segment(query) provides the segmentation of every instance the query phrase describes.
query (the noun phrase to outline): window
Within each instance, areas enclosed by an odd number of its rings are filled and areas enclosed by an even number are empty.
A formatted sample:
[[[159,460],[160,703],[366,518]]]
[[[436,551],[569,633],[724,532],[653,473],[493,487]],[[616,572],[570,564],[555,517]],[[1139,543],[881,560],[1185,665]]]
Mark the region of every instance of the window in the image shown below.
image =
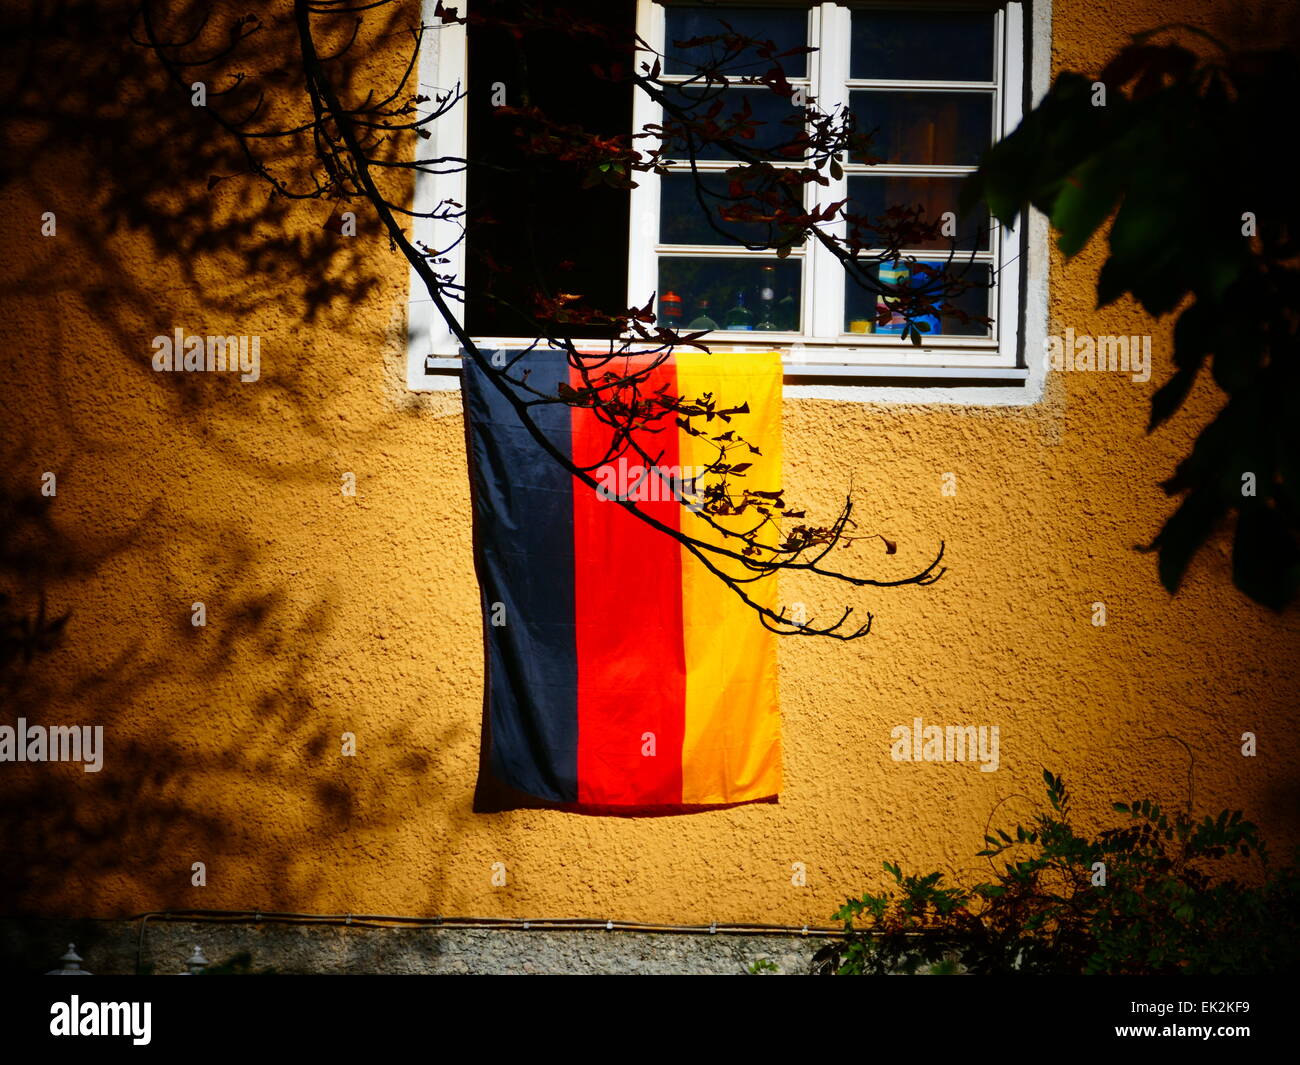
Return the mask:
[[[1035,372],[1024,354],[1032,333],[1045,332],[1045,288],[1042,278],[1047,233],[1039,219],[1004,229],[984,219],[961,218],[953,235],[902,249],[906,259],[880,264],[878,276],[884,283],[925,275],[925,263],[943,263],[956,240],[952,265],[972,284],[959,301],[968,313],[988,316],[992,324],[966,320],[943,305],[920,325],[925,335],[917,346],[900,339],[901,319],[878,325],[877,298],[847,279],[843,264],[817,241],[794,247],[786,257],[739,242],[763,243],[756,226],[735,222],[719,235],[697,202],[693,166],[707,198],[721,192],[722,173],[735,163],[702,149],[693,163],[679,152],[665,177],[637,174],[638,189],[596,202],[589,238],[606,241],[595,254],[618,267],[585,281],[590,286],[625,280],[626,305],[642,305],[656,292],[660,319],[680,327],[718,328],[708,341],[713,351],[783,349],[789,383],[983,386],[965,400],[983,402],[991,384],[1023,391]],[[1035,92],[1046,90],[1046,5],[1014,3],[711,3],[668,0],[602,0],[602,18],[635,18],[635,32],[665,54],[664,75],[688,107],[697,89],[685,84],[698,57],[676,44],[720,32],[721,17],[744,34],[816,51],[782,61],[791,84],[814,98],[822,111],[851,108],[860,129],[873,132],[874,165],[843,161],[826,186],[807,186],[806,206],[847,200],[850,213],[875,219],[891,204],[920,205],[930,221],[955,212],[958,187],[987,147],[1019,123],[1032,51]],[[460,82],[469,87],[469,104],[435,123],[424,154],[456,156],[491,142],[475,100],[490,94],[474,65],[493,45],[427,18],[429,30],[421,59],[421,88],[445,91]],[[412,388],[457,367],[459,347],[414,281],[411,318]],[[605,87],[603,99],[560,72],[556,101],[577,100],[597,109],[572,117],[636,130],[661,120],[661,108],[639,90],[626,101]],[[728,114],[747,101],[763,133],[789,139],[791,104],[763,85],[728,88]],[[417,180],[417,208],[474,195],[461,174]],[[470,318],[471,333],[489,347],[519,346],[506,322]],[[446,267],[472,284],[490,283],[461,244]],[[587,57],[558,56],[556,72],[588,70]],[[550,253],[563,241],[543,242]]]

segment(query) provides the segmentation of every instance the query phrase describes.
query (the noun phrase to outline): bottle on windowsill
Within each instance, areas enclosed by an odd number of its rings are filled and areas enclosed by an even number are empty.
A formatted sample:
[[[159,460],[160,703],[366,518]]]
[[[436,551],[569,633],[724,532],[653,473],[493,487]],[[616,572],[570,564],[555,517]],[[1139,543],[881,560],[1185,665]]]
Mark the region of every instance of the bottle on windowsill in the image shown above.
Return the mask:
[[[691,331],[705,331],[718,329],[718,324],[710,315],[710,301],[706,298],[701,298],[697,305],[697,315],[689,324],[687,328]]]
[[[761,331],[779,331],[780,327],[774,319],[774,288],[775,266],[765,265],[761,268],[762,276],[760,292],[760,307],[759,320],[754,329]]]
[[[675,292],[669,290],[664,292],[660,300],[660,324],[674,329],[680,323],[682,316],[682,300]]]
[[[730,330],[753,330],[753,317],[750,311],[745,307],[744,293],[742,289],[737,294],[735,306],[728,311],[725,321],[725,329]]]

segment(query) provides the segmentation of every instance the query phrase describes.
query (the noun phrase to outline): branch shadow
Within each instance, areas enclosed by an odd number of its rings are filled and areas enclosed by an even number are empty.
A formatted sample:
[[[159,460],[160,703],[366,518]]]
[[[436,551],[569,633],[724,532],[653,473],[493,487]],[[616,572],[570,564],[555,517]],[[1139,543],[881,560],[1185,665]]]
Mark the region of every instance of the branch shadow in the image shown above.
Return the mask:
[[[0,473],[0,724],[103,726],[108,751],[101,773],[55,762],[0,764],[0,915],[108,916],[137,898],[142,908],[193,908],[190,856],[214,856],[237,876],[247,906],[300,910],[340,890],[340,873],[319,861],[322,841],[348,833],[397,830],[408,815],[385,791],[427,780],[433,752],[459,741],[460,725],[436,731],[368,721],[366,772],[354,771],[319,704],[317,679],[345,594],[325,581],[306,588],[277,565],[252,509],[218,518],[176,489],[188,475],[174,456],[199,453],[231,473],[270,485],[338,485],[336,449],[319,402],[332,367],[316,363],[311,344],[381,345],[359,308],[391,286],[399,259],[376,253],[376,241],[344,237],[330,220],[340,207],[328,195],[298,200],[270,194],[239,147],[138,43],[138,3],[71,1],[0,10],[0,223],[9,253],[0,274],[6,390]],[[253,386],[217,373],[155,373],[150,339],[180,325],[191,333],[256,334],[260,323],[286,319],[274,367]],[[264,89],[281,119],[301,105],[289,58],[293,24],[268,15],[262,32],[208,73],[211,92],[237,111]],[[167,4],[166,22],[178,40],[212,14],[189,47],[200,52],[244,11],[219,2]],[[407,48],[420,5],[399,4],[369,21],[366,34]],[[291,816],[232,820],[230,796],[274,789]],[[204,627],[192,624],[188,578],[222,608]],[[335,63],[345,87],[372,74],[363,52]],[[266,426],[299,449],[287,458],[265,448]],[[350,446],[365,450],[383,426],[351,433]],[[51,944],[40,940],[20,968],[49,957]],[[57,472],[57,492],[42,495],[42,471]],[[299,143],[272,161],[290,173]],[[231,870],[239,854],[259,871]]]

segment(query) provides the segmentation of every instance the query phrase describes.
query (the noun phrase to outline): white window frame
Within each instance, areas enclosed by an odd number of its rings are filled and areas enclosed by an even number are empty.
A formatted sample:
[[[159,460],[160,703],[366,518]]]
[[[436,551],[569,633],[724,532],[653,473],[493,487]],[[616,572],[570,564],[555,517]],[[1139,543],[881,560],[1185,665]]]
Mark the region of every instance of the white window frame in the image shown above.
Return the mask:
[[[919,347],[896,336],[843,333],[844,267],[819,243],[793,254],[802,257],[805,335],[773,334],[741,339],[723,330],[707,343],[713,352],[781,349],[784,354],[787,396],[867,401],[1020,405],[1034,402],[1042,395],[1044,362],[1025,353],[1042,351],[1046,334],[1048,239],[1047,220],[1033,210],[1009,227],[995,227],[988,256],[998,264],[991,337],[925,337]],[[1010,0],[997,13],[995,83],[848,80],[852,9],[902,7],[901,3],[847,1],[810,5],[810,43],[820,49],[810,54],[807,83],[823,110],[847,103],[849,90],[877,88],[952,91],[997,88],[992,135],[995,141],[1018,125],[1027,100],[1038,101],[1048,88],[1050,56],[1050,0]],[[412,270],[408,320],[407,386],[416,392],[459,387],[460,346]],[[653,175],[638,175],[630,206],[628,305],[642,305],[657,288],[659,180]],[[466,28],[433,19],[434,0],[424,0],[425,35],[418,68],[421,94],[434,97],[464,86],[466,62]],[[465,157],[467,140],[466,107],[462,104],[430,124],[431,138],[416,145],[422,158]],[[424,212],[448,199],[466,203],[465,173],[415,174],[414,209]],[[663,42],[665,18],[662,0],[637,0],[637,32],[648,42]],[[458,224],[416,218],[413,236],[430,247],[445,247],[457,241]],[[633,130],[659,120],[661,110],[642,92],[633,98]],[[862,173],[965,173],[975,168],[877,165]],[[673,251],[725,256],[746,255],[771,258],[773,253],[710,244],[696,249],[673,246]],[[846,167],[845,177],[814,188],[817,203],[842,199],[854,168]],[[447,255],[440,269],[463,279],[465,263],[463,242]],[[475,337],[487,349],[527,346],[530,340],[518,337]],[[831,276],[835,283],[818,285],[817,278]]]

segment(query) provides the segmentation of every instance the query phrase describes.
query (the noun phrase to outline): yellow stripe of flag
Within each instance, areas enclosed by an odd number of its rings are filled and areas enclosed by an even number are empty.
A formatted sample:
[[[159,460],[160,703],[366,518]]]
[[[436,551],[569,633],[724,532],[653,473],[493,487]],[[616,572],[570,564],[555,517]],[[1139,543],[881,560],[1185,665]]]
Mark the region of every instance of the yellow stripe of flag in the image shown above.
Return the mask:
[[[686,693],[682,799],[685,804],[733,803],[777,795],[781,789],[781,773],[776,636],[763,627],[756,613],[683,547],[682,602],[686,673]],[[695,426],[707,430],[703,438],[680,432],[680,461],[685,473],[710,464],[717,459],[717,445],[708,439],[731,428],[762,450],[759,456],[738,448],[727,461],[753,463],[743,477],[731,481],[734,497],[742,486],[768,490],[781,489],[781,361],[779,352],[706,354],[693,352],[676,354],[678,392],[690,403],[710,392],[721,408],[748,403],[750,414],[735,417],[731,423],[693,419]],[[744,545],[711,528],[693,512],[682,509],[682,531],[704,541],[737,550]],[[777,604],[776,577],[744,585],[750,597],[771,608]],[[748,511],[736,518],[716,520],[738,531],[750,528],[758,516]],[[715,564],[733,576],[750,575],[741,563],[715,559]]]

